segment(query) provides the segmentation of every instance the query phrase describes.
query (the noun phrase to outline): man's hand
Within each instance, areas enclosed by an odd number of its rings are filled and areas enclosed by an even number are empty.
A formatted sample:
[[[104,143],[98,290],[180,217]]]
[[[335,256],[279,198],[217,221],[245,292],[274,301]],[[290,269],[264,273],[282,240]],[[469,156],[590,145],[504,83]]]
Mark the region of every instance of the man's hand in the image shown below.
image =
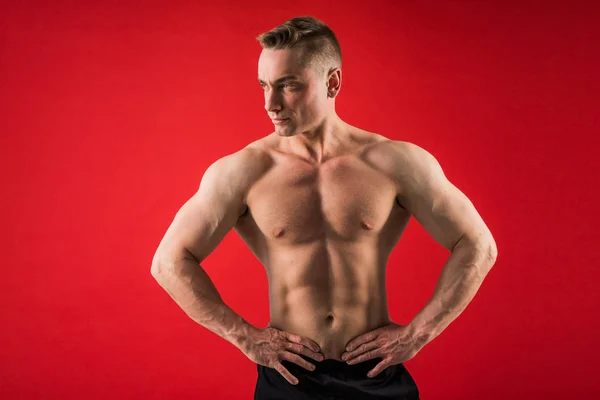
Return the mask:
[[[392,323],[388,325],[366,333],[348,342],[346,348],[346,352],[342,353],[342,359],[349,364],[354,364],[377,358],[384,359],[372,369],[367,375],[370,379],[376,376],[388,366],[399,364],[409,360],[415,356],[421,349],[421,343],[417,341],[412,332],[407,326],[403,326]]]
[[[249,359],[258,364],[275,369],[289,382],[294,385],[298,384],[298,379],[294,376],[282,365],[281,361],[284,360],[294,363],[308,370],[313,371],[316,367],[298,355],[299,354],[309,357],[318,361],[323,361],[324,357],[318,344],[308,338],[282,331],[269,326],[265,328],[256,328],[251,330],[248,336],[248,342],[243,352]]]

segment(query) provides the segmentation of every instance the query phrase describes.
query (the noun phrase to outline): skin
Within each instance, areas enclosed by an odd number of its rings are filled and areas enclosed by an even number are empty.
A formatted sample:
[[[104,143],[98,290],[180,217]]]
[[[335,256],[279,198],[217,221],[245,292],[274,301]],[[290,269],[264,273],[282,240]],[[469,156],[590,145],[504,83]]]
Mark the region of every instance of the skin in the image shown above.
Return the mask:
[[[275,131],[235,153],[219,159],[207,169],[197,192],[179,211],[157,251],[155,276],[192,318],[238,346],[253,362],[277,369],[292,385],[299,382],[280,362],[287,359],[311,371],[315,366],[297,355],[302,354],[318,361],[325,359],[343,360],[353,364],[377,357],[384,360],[371,371],[374,377],[388,366],[410,360],[432,338],[423,323],[403,327],[391,321],[388,311],[385,276],[388,258],[413,215],[436,241],[452,252],[460,242],[463,249],[496,249],[491,234],[468,198],[447,180],[435,158],[419,146],[406,142],[390,140],[380,135],[357,128],[341,120],[335,112],[335,99],[341,90],[342,70],[334,67],[321,74],[307,60],[302,49],[271,50],[263,49],[258,62],[258,81],[264,92],[265,110],[270,118],[289,118],[284,124],[274,124]],[[235,229],[264,267],[269,278],[270,322],[266,328],[253,327],[226,307],[206,274],[198,266],[214,249],[230,229]],[[295,79],[281,83],[278,78],[295,74]],[[478,273],[479,283],[485,273]]]

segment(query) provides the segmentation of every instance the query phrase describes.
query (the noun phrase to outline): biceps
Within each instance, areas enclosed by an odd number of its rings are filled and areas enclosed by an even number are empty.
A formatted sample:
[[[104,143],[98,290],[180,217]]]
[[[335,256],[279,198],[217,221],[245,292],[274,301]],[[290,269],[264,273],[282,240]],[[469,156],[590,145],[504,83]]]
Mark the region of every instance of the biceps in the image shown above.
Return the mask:
[[[214,194],[210,195],[198,192],[184,204],[176,214],[157,250],[161,257],[172,262],[179,258],[194,258],[197,262],[202,262],[216,247],[235,224],[239,215],[238,210],[242,204],[230,199],[218,196]]]
[[[408,202],[407,208],[430,235],[440,244],[451,251],[463,236],[477,237],[487,229],[481,217],[468,197],[444,177],[439,179],[428,187],[422,188],[422,192],[416,194],[413,200]]]

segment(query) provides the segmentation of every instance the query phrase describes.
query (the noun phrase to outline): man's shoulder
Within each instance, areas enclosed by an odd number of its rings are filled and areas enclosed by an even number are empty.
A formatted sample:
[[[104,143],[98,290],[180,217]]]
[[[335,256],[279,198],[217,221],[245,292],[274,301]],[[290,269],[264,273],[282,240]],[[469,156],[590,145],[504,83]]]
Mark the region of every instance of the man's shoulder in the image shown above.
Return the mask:
[[[226,180],[228,184],[232,184],[247,188],[259,179],[272,165],[272,159],[268,152],[253,143],[245,147],[232,153],[226,155],[213,162],[207,169],[205,174],[213,174],[223,180]]]
[[[430,181],[437,172],[439,164],[432,154],[417,144],[405,141],[387,140],[372,146],[365,154],[363,158],[366,163],[376,170],[390,179],[396,186],[397,193],[401,194],[414,189],[415,185]]]
[[[364,160],[375,168],[391,173],[395,173],[405,170],[409,167],[417,167],[420,163],[425,162],[432,156],[429,152],[419,145],[406,141],[386,139],[373,144],[366,149],[363,155]]]
[[[260,174],[270,167],[271,162],[271,158],[267,152],[262,149],[255,147],[248,146],[217,159],[209,168],[214,169],[219,171],[221,175],[232,177],[236,176],[240,178],[250,178],[256,174]]]

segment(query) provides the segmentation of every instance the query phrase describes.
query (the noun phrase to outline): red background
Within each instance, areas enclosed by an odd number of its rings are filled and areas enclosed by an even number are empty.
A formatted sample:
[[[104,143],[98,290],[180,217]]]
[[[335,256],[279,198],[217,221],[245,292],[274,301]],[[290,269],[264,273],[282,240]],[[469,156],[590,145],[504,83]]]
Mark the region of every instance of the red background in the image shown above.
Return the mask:
[[[232,345],[189,319],[149,274],[153,253],[178,208],[194,193],[208,164],[273,131],[256,78],[260,47],[253,37],[297,15],[312,15],[332,26],[340,41],[344,57],[342,90],[337,102],[337,113],[350,124],[394,138],[419,144],[437,157],[450,180],[469,196],[496,237],[499,259],[466,311],[406,365],[417,382],[423,399],[588,399],[600,394],[598,358],[598,265],[594,247],[598,242],[598,108],[599,78],[598,9],[585,2],[478,2],[308,1],[295,5],[219,2],[210,6],[199,2],[22,2],[18,6],[5,1],[0,7],[0,156],[3,267],[0,282],[0,397],[4,399],[250,399],[254,391],[257,366]],[[430,297],[448,255],[413,218],[389,261],[388,282],[390,315],[398,323],[407,324]],[[233,231],[203,265],[227,303],[251,323],[262,327],[268,323],[267,279],[263,268]]]

